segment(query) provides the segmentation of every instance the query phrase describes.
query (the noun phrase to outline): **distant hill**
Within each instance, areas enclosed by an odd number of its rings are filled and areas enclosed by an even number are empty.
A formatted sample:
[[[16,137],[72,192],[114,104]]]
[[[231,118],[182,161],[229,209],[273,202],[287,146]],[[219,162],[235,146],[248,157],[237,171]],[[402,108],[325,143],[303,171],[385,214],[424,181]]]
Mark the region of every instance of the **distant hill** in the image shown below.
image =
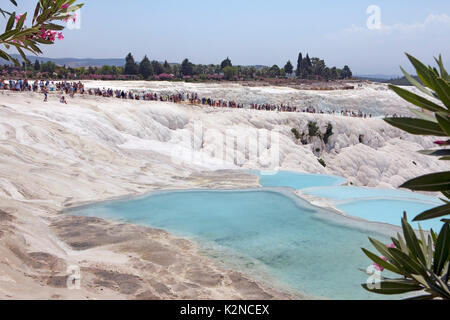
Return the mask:
[[[63,66],[75,68],[82,67],[101,67],[107,65],[119,67],[123,67],[125,64],[125,59],[114,58],[108,59],[79,58],[51,58],[45,57],[27,56],[27,59],[33,64],[37,59],[41,62],[46,62],[50,61],[54,63],[59,66]],[[12,57],[19,60],[22,64],[23,60],[20,55],[16,54],[12,54]],[[1,58],[0,59],[0,65],[8,64],[12,64],[12,63]],[[258,70],[268,67],[261,65],[253,65]],[[177,65],[181,65],[178,63],[168,63],[172,66]],[[164,63],[163,61],[159,63]]]
[[[387,83],[395,85],[404,86],[412,86],[408,80],[407,81],[406,77],[401,77],[393,79],[385,82]],[[420,83],[421,83],[421,81],[418,76],[414,76],[412,77]]]
[[[399,75],[390,75],[378,74],[375,74],[371,75],[355,75],[352,77],[357,78],[364,80],[368,80],[374,82],[381,82],[383,83],[390,80],[397,78],[399,78]]]
[[[79,67],[90,67],[88,66],[96,67],[100,67],[104,65],[107,65],[120,67],[125,65],[125,59],[98,59],[84,58],[86,59],[80,58],[52,58],[31,56],[27,56],[27,59],[34,63],[37,59],[41,62],[46,62],[50,61],[60,66],[64,66],[76,68]],[[17,54],[12,54],[13,58],[18,59],[21,63],[24,60]],[[5,60],[0,58],[0,64],[12,64]]]
[[[252,65],[247,67],[253,67],[257,70],[262,70],[260,69],[268,68],[267,66],[261,65]]]
[[[365,74],[367,75],[362,74],[361,75],[357,75],[357,77],[364,77],[368,78],[381,79],[388,80],[400,77],[400,75],[396,74],[397,75],[377,74]]]
[[[359,76],[354,76],[354,78],[358,78],[362,80],[368,80],[374,82],[385,83],[402,86],[411,86],[411,85],[408,80],[404,77],[398,76],[378,75],[357,75]],[[417,76],[413,76],[414,79],[420,82],[421,82],[419,78]]]

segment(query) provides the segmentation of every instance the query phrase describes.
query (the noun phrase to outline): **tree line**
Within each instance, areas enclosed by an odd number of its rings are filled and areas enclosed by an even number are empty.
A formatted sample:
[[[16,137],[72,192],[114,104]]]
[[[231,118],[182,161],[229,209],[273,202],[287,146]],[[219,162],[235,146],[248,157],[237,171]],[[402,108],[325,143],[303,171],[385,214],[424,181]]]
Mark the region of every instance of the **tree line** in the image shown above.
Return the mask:
[[[258,68],[254,66],[233,66],[232,62],[229,57],[222,61],[220,65],[208,64],[210,65],[194,64],[187,58],[183,60],[181,64],[169,64],[167,60],[163,63],[154,60],[150,61],[146,55],[140,63],[137,64],[133,56],[130,52],[125,59],[126,62],[123,70],[125,75],[139,75],[144,79],[162,74],[172,74],[177,78],[212,75],[220,75],[227,80],[246,78],[276,78],[295,77],[299,79],[326,80],[348,79],[353,77],[351,69],[346,64],[342,69],[335,67],[328,68],[325,61],[319,58],[310,58],[308,53],[304,58],[300,52],[297,61],[297,67],[294,71],[294,67],[289,60],[282,69],[277,64],[270,67],[266,67]]]
[[[335,67],[329,68],[321,58],[310,58],[308,54],[304,57],[301,52],[298,57],[296,69],[289,60],[281,69],[277,64],[271,67],[243,66],[234,66],[229,56],[219,64],[211,64],[207,65],[199,64],[194,64],[186,58],[179,64],[169,64],[167,60],[162,63],[155,60],[150,60],[147,55],[138,63],[130,52],[125,59],[124,67],[105,65],[101,67],[80,67],[76,68],[56,65],[53,61],[41,62],[37,60],[33,63],[23,62],[20,69],[28,74],[42,73],[49,78],[56,77],[62,79],[68,78],[89,79],[142,79],[146,80],[171,79],[188,79],[192,78],[203,80],[238,80],[274,78],[291,78],[317,80],[325,81],[352,78],[352,72],[349,67],[345,66],[341,69]],[[18,67],[8,66],[3,66],[2,70],[13,71]]]

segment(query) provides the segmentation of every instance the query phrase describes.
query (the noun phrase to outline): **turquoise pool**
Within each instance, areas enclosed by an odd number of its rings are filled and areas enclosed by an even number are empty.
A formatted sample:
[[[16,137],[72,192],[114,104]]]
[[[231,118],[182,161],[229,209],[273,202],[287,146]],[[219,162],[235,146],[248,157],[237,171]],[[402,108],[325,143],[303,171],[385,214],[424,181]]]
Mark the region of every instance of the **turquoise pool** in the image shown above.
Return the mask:
[[[419,229],[419,223],[413,222],[411,220],[419,214],[425,211],[436,207],[437,205],[424,202],[387,199],[383,199],[379,200],[367,200],[344,203],[337,206],[339,209],[352,216],[358,217],[366,220],[386,223],[399,226],[403,212],[406,211],[408,215],[408,219],[415,229]],[[444,224],[438,219],[425,221],[420,222],[420,226],[425,230],[433,229],[437,232],[439,232]]]
[[[301,174],[290,172],[280,172],[273,176],[251,171],[259,176],[263,188],[255,190],[215,191],[188,191],[158,192],[144,197],[103,203],[72,209],[69,213],[79,215],[94,216],[164,229],[178,236],[188,238],[200,244],[205,253],[230,268],[240,269],[254,278],[314,296],[336,299],[386,299],[386,297],[370,294],[359,287],[368,277],[358,269],[365,269],[372,264],[361,251],[360,247],[371,248],[368,239],[369,235],[390,244],[389,237],[399,231],[400,219],[406,209],[411,219],[421,211],[440,205],[438,198],[405,191],[342,186],[347,180],[334,176]],[[301,189],[303,193],[327,199],[337,208],[353,216],[364,220],[350,218],[313,206],[296,196],[293,190],[287,188]],[[436,220],[420,224],[424,228],[441,229],[441,221]],[[368,221],[381,222],[385,224],[372,223]]]
[[[265,187],[288,187],[293,188],[298,190],[307,188],[325,186],[336,186],[341,185],[347,182],[344,178],[336,176],[328,175],[324,175],[304,174],[287,171],[280,171],[273,175],[265,175],[258,171],[249,171],[249,172],[258,176],[260,184]]]
[[[442,202],[438,198],[418,193],[411,192],[406,190],[385,189],[345,186],[339,186],[337,187],[332,187],[310,188],[304,189],[303,193],[325,198],[337,200],[359,199],[370,198],[394,198],[406,200],[430,202],[438,204]]]
[[[352,216],[358,217],[366,220],[390,224],[400,226],[403,213],[405,210],[408,215],[408,219],[414,228],[419,229],[419,224],[411,220],[424,211],[443,205],[439,198],[402,190],[368,188],[344,186],[337,187],[330,187],[310,188],[302,190],[302,193],[328,199],[333,203],[336,208]],[[432,228],[436,231],[440,231],[443,225],[439,218],[421,222],[420,225],[424,230],[428,230]]]
[[[294,195],[293,191],[252,190],[254,191],[210,191],[164,192],[125,201],[103,203],[72,209],[69,213],[117,220],[164,229],[176,235],[189,238],[202,245],[206,252],[214,252],[213,257],[227,266],[237,267],[259,280],[279,282],[290,288],[313,296],[337,299],[375,299],[381,297],[365,292],[360,286],[368,277],[357,268],[366,269],[371,263],[360,251],[360,247],[370,247],[367,237],[372,236],[387,242],[387,233],[370,230],[367,225],[312,206]]]
[[[419,229],[418,223],[412,222],[413,218],[425,211],[443,204],[438,198],[405,190],[370,188],[348,186],[344,186],[346,179],[337,176],[323,175],[304,174],[286,171],[280,171],[273,175],[265,175],[258,171],[247,171],[258,176],[260,184],[264,187],[287,187],[302,191],[303,194],[310,195],[330,200],[334,207],[344,212],[349,215],[361,218],[370,221],[390,224],[397,226],[401,226],[401,219],[405,210],[408,214],[408,218],[414,228]],[[433,229],[437,231],[441,229],[444,224],[438,219],[422,222],[420,224],[423,229]]]

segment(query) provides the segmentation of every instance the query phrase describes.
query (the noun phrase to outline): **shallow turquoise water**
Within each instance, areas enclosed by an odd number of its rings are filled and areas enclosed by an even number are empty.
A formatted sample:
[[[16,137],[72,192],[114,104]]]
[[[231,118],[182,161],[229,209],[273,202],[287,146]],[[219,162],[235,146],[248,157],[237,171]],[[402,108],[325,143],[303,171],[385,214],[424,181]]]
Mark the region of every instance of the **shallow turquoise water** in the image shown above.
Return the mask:
[[[408,218],[414,228],[419,229],[419,224],[412,221],[414,217],[423,212],[443,204],[437,197],[430,196],[412,192],[400,190],[382,189],[342,186],[337,187],[325,187],[305,189],[301,191],[306,194],[324,198],[331,199],[337,208],[350,215],[371,221],[386,223],[399,226],[401,225],[401,219],[405,210],[407,212]],[[420,226],[425,230],[433,229],[438,232],[443,225],[439,218],[431,220],[420,222]]]
[[[243,264],[241,269],[259,279],[264,273],[272,276],[283,284],[301,292],[316,296],[337,299],[372,299],[381,297],[365,292],[360,286],[368,277],[357,269],[365,269],[372,263],[361,253],[360,247],[370,248],[367,236],[373,236],[388,243],[385,235],[368,231],[366,225],[314,207],[292,195],[264,190],[256,191],[200,191],[160,193],[133,200],[104,203],[71,210],[72,214],[86,215],[118,220],[164,229],[174,234],[195,240],[206,248],[214,248],[215,258],[236,266]]]
[[[408,214],[408,218],[414,228],[419,229],[419,224],[412,221],[414,217],[423,212],[443,204],[438,198],[405,190],[370,188],[347,186],[343,186],[347,179],[336,176],[304,174],[286,171],[280,171],[273,175],[265,175],[257,171],[248,171],[258,176],[260,184],[264,187],[288,187],[300,190],[305,194],[333,200],[334,206],[347,214],[370,221],[392,224],[396,226],[401,226],[401,219],[405,210]],[[436,231],[440,230],[443,225],[439,218],[419,223],[424,230],[428,230],[432,228]]]
[[[282,285],[310,295],[335,299],[386,299],[386,297],[370,294],[359,287],[368,277],[358,269],[365,269],[372,264],[361,251],[360,247],[371,248],[367,237],[371,236],[390,244],[388,236],[400,231],[393,226],[375,224],[370,221],[382,222],[398,226],[404,210],[408,212],[410,218],[425,210],[440,205],[439,199],[407,191],[340,186],[347,180],[335,176],[313,175],[283,172],[273,175],[263,175],[255,171],[264,189],[249,191],[204,191],[162,192],[139,198],[98,204],[72,209],[69,213],[112,219],[164,229],[176,235],[189,238],[200,244],[205,251],[218,261],[228,266],[245,272],[258,279]],[[270,190],[266,187],[290,187],[308,194],[329,199],[341,210],[349,214],[369,221],[362,221],[349,218],[312,206],[286,189]],[[420,224],[425,229],[439,229],[442,224],[437,220]]]
[[[412,219],[421,213],[437,206],[429,203],[398,200],[381,199],[383,200],[368,200],[352,202],[336,206],[341,210],[352,216],[359,217],[366,220],[387,223],[394,225],[399,225],[404,211],[406,211],[408,215],[408,219],[414,229],[419,229],[419,223],[415,222],[412,222]],[[439,219],[435,219],[431,220],[420,222],[420,226],[425,230],[435,229],[434,231],[439,232],[444,224]]]
[[[304,193],[321,197],[338,200],[358,199],[367,198],[400,198],[406,200],[435,202],[440,203],[439,199],[435,197],[425,195],[404,190],[370,188],[346,186],[340,186],[336,187],[309,188],[303,191]]]
[[[346,179],[336,176],[326,175],[322,175],[304,174],[286,171],[280,171],[273,175],[264,175],[257,171],[249,171],[254,174],[255,174],[259,177],[259,181],[262,186],[267,187],[290,187],[298,190],[312,187],[329,186],[337,186],[346,183]]]

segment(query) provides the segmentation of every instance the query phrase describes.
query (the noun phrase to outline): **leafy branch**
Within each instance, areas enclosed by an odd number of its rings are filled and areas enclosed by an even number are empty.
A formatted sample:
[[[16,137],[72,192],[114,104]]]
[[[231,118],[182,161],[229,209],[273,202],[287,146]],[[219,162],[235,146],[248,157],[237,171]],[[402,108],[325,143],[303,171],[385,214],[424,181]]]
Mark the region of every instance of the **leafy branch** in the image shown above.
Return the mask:
[[[78,0],[39,0],[34,11],[30,27],[26,27],[25,24],[28,14],[16,15],[16,11],[10,13],[0,8],[0,12],[7,21],[4,33],[0,35],[0,45],[2,45],[8,50],[13,47],[21,56],[26,62],[27,60],[24,50],[36,55],[43,53],[38,46],[42,45],[49,45],[53,44],[57,36],[57,32],[63,30],[64,26],[56,23],[72,19],[76,19],[72,12],[79,10],[83,5],[74,3]],[[4,50],[0,50],[0,57],[6,60],[14,62],[17,66],[20,63]],[[9,0],[13,5],[17,6],[16,0]]]
[[[418,60],[411,56],[407,55],[409,59],[417,71],[418,76],[424,85],[421,84],[402,69],[403,72],[409,81],[421,92],[433,99],[431,100],[418,95],[402,88],[391,85],[390,88],[407,101],[421,108],[421,110],[414,109],[414,113],[420,118],[390,118],[385,120],[390,124],[405,131],[415,135],[425,135],[441,137],[444,139],[434,142],[442,148],[440,149],[419,151],[423,154],[440,158],[440,160],[446,161],[450,161],[450,149],[446,148],[450,145],[450,77],[443,64],[442,57],[435,59],[439,67],[439,71],[431,66],[427,67]],[[450,195],[450,172],[440,172],[416,178],[407,182],[400,187],[407,188],[414,191],[428,191],[441,192],[446,199],[443,206],[424,212],[414,219],[414,221],[421,221],[450,215],[450,203],[448,202]]]
[[[388,247],[376,240],[370,239],[372,244],[382,256],[381,257],[365,249],[362,249],[380,271],[388,270],[402,277],[395,279],[382,278],[377,289],[367,285],[362,285],[368,291],[380,294],[391,295],[418,292],[423,294],[412,299],[450,299],[450,289],[449,285],[450,271],[450,220],[443,219],[444,224],[438,236],[432,229],[428,236],[420,228],[420,240],[405,217],[402,221],[403,237],[399,233],[396,238],[392,238],[393,245]],[[410,110],[419,118],[389,118],[384,120],[393,126],[414,135],[445,137],[435,142],[441,148],[434,150],[422,150],[422,154],[437,157],[443,161],[450,161],[450,150],[446,147],[450,146],[450,76],[444,67],[442,57],[435,59],[439,68],[427,67],[417,59],[407,54],[409,59],[415,68],[422,84],[402,69],[405,76],[426,98],[410,91],[393,85],[389,87],[405,100],[420,108]],[[450,214],[450,172],[438,172],[413,179],[403,184],[400,188],[407,188],[414,191],[422,191],[441,192],[443,196],[443,205],[422,213],[416,217],[413,221],[422,221],[446,216]]]

